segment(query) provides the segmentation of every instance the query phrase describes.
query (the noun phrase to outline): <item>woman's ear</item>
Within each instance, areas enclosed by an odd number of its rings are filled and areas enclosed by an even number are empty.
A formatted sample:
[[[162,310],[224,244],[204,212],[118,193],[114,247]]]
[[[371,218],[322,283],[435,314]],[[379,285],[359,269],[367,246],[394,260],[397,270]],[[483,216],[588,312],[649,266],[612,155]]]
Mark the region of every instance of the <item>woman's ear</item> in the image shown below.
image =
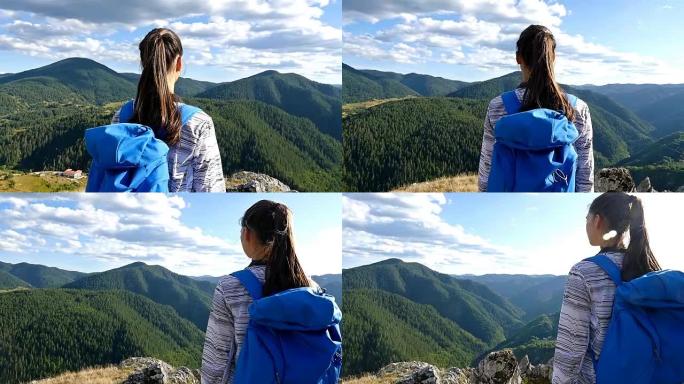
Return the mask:
[[[180,73],[182,69],[182,56],[179,55],[176,60],[176,72]]]
[[[519,52],[516,52],[516,61],[518,65],[522,65],[522,63],[521,56]]]

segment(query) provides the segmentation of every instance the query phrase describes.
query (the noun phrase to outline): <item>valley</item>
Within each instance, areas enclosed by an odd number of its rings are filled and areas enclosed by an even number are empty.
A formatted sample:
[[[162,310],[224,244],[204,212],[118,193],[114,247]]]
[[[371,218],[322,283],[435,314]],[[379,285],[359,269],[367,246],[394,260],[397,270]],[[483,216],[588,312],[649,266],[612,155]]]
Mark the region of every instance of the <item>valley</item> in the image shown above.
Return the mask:
[[[247,78],[225,83],[214,83],[183,78],[177,82],[176,93],[185,102],[199,106],[213,118],[225,175],[244,170],[267,174],[280,180],[294,189],[304,191],[340,191],[345,189],[342,179],[341,113],[340,88],[315,82],[296,74],[266,71]],[[82,58],[70,58],[39,68],[0,77],[0,165],[8,170],[29,173],[35,171],[62,171],[69,168],[87,171],[90,160],[83,143],[83,132],[88,128],[107,124],[124,101],[135,96],[138,74],[118,73],[97,62]]]
[[[218,277],[195,278],[176,274],[165,268],[138,262],[110,270],[96,273],[85,273],[26,263],[13,264],[0,262],[0,326],[5,331],[0,334],[0,349],[4,357],[0,361],[0,382],[12,384],[56,375],[89,367],[116,364],[127,358],[137,356],[149,356],[177,365],[199,368],[204,340],[204,332],[208,320],[211,302]],[[340,292],[341,275],[313,276],[320,286],[332,293]]]
[[[349,358],[344,361],[344,373],[346,377],[372,373],[391,363],[406,361],[422,361],[442,368],[453,367],[465,368],[475,366],[490,352],[510,348],[518,360],[528,356],[532,364],[546,363],[553,355],[560,307],[566,276],[491,275],[475,276],[470,275],[454,276],[439,273],[420,264],[391,259],[376,263],[343,270],[343,312],[345,316],[343,331]]]
[[[429,79],[431,87],[420,86],[405,80],[409,75],[371,70],[360,70],[344,64],[343,109],[345,179],[350,190],[367,191],[387,191],[418,183],[431,184],[433,180],[477,172],[483,129],[483,121],[489,101],[503,92],[515,88],[521,81],[521,72],[516,72],[489,80],[471,83],[460,82],[422,74],[423,84]],[[656,190],[675,190],[684,184],[684,146],[679,138],[684,130],[677,113],[684,90],[684,85],[643,85],[582,86],[562,85],[564,89],[588,103],[590,109],[594,134],[595,172],[604,167],[626,166],[639,181],[648,176]]]

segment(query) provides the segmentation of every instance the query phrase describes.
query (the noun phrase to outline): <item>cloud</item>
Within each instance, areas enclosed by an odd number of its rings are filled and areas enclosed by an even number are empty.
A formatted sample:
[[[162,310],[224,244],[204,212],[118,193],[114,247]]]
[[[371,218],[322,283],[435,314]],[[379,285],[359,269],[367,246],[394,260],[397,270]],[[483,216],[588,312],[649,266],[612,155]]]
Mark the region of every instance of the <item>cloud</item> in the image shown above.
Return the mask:
[[[80,194],[78,199],[66,200],[61,196],[46,198],[35,197],[24,199],[13,197],[0,200],[0,229],[3,239],[0,243],[0,249],[9,252],[30,252],[34,254],[49,253],[65,254],[96,259],[108,265],[120,265],[122,261],[141,261],[179,268],[191,265],[202,266],[213,265],[218,260],[226,265],[233,265],[237,269],[236,262],[244,258],[241,247],[237,244],[206,233],[203,229],[189,226],[181,220],[183,211],[188,205],[182,197],[159,194],[120,194],[116,195]]]
[[[19,52],[29,56],[56,59],[71,57],[85,57],[118,65],[137,66],[139,58],[137,44],[149,30],[155,27],[169,27],[178,33],[184,45],[186,58],[191,67],[212,67],[214,72],[225,70],[235,79],[266,69],[296,72],[318,81],[339,83],[341,75],[342,30],[321,19],[329,2],[325,0],[228,0],[201,2],[187,0],[151,1],[84,2],[80,1],[7,0],[0,3],[0,50]],[[221,78],[205,80],[223,81],[227,79]],[[16,18],[11,21],[3,20],[12,16]]]
[[[443,206],[448,203],[444,194],[386,194],[345,194],[343,198],[343,249],[344,255],[343,266],[349,267],[393,257],[420,262],[434,269],[447,267],[451,270],[460,270],[463,274],[489,267],[494,263],[509,260],[514,256],[510,249],[493,244],[479,236],[468,232],[461,226],[447,222],[441,217]]]
[[[570,84],[620,82],[671,82],[682,76],[676,65],[632,52],[621,52],[599,43],[588,42],[582,35],[566,33],[562,25],[563,20],[571,11],[559,2],[536,0],[431,0],[419,2],[404,0],[388,2],[371,2],[359,0],[350,0],[343,3],[346,29],[344,55],[377,62],[386,62],[416,65],[432,63],[463,66],[483,71],[483,78],[495,77],[517,69],[515,58],[515,44],[521,31],[531,24],[541,24],[550,28],[557,39],[557,60],[556,71],[561,81]],[[410,51],[402,51],[399,47],[411,47]]]

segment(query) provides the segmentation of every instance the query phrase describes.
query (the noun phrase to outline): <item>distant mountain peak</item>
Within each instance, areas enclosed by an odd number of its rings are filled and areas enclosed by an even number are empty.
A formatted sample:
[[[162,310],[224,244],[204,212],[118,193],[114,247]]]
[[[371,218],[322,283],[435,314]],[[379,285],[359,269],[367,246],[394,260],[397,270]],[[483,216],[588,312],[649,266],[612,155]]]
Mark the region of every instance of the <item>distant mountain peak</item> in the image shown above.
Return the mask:
[[[261,72],[254,75],[252,76],[254,77],[263,76],[267,76],[280,75],[281,73],[275,70],[268,70]]]
[[[140,267],[144,267],[149,266],[145,263],[140,261],[136,262],[134,262],[130,264],[124,266],[121,268],[127,268]]]
[[[406,262],[398,258],[389,258],[373,264],[380,265],[384,265],[399,264],[403,264]]]

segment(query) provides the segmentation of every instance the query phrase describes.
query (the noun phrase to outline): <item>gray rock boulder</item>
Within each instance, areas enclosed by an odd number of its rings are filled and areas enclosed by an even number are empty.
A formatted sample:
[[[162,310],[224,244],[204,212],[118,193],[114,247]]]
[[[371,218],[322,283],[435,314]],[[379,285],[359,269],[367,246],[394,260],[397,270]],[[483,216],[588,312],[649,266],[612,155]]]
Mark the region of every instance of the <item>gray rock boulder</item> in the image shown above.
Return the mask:
[[[248,171],[239,171],[230,176],[226,181],[226,192],[294,192],[291,188],[277,179],[267,175]]]
[[[124,360],[120,365],[121,368],[130,369],[135,371],[127,377],[123,384],[199,384],[199,376],[187,367],[182,367],[175,369],[168,364],[158,359],[135,357]]]
[[[395,383],[397,384],[441,384],[440,375],[439,370],[435,367],[431,365],[428,365],[415,371],[404,377]]]
[[[522,378],[518,367],[518,363],[511,349],[504,349],[506,350],[497,351],[489,353],[478,365],[476,373],[477,383],[480,384],[522,384]]]
[[[638,185],[636,188],[636,192],[655,192],[651,184],[650,179],[649,177],[645,177]]]
[[[624,168],[602,168],[596,177],[595,184],[595,191],[598,192],[635,192],[635,183],[628,169]]]

